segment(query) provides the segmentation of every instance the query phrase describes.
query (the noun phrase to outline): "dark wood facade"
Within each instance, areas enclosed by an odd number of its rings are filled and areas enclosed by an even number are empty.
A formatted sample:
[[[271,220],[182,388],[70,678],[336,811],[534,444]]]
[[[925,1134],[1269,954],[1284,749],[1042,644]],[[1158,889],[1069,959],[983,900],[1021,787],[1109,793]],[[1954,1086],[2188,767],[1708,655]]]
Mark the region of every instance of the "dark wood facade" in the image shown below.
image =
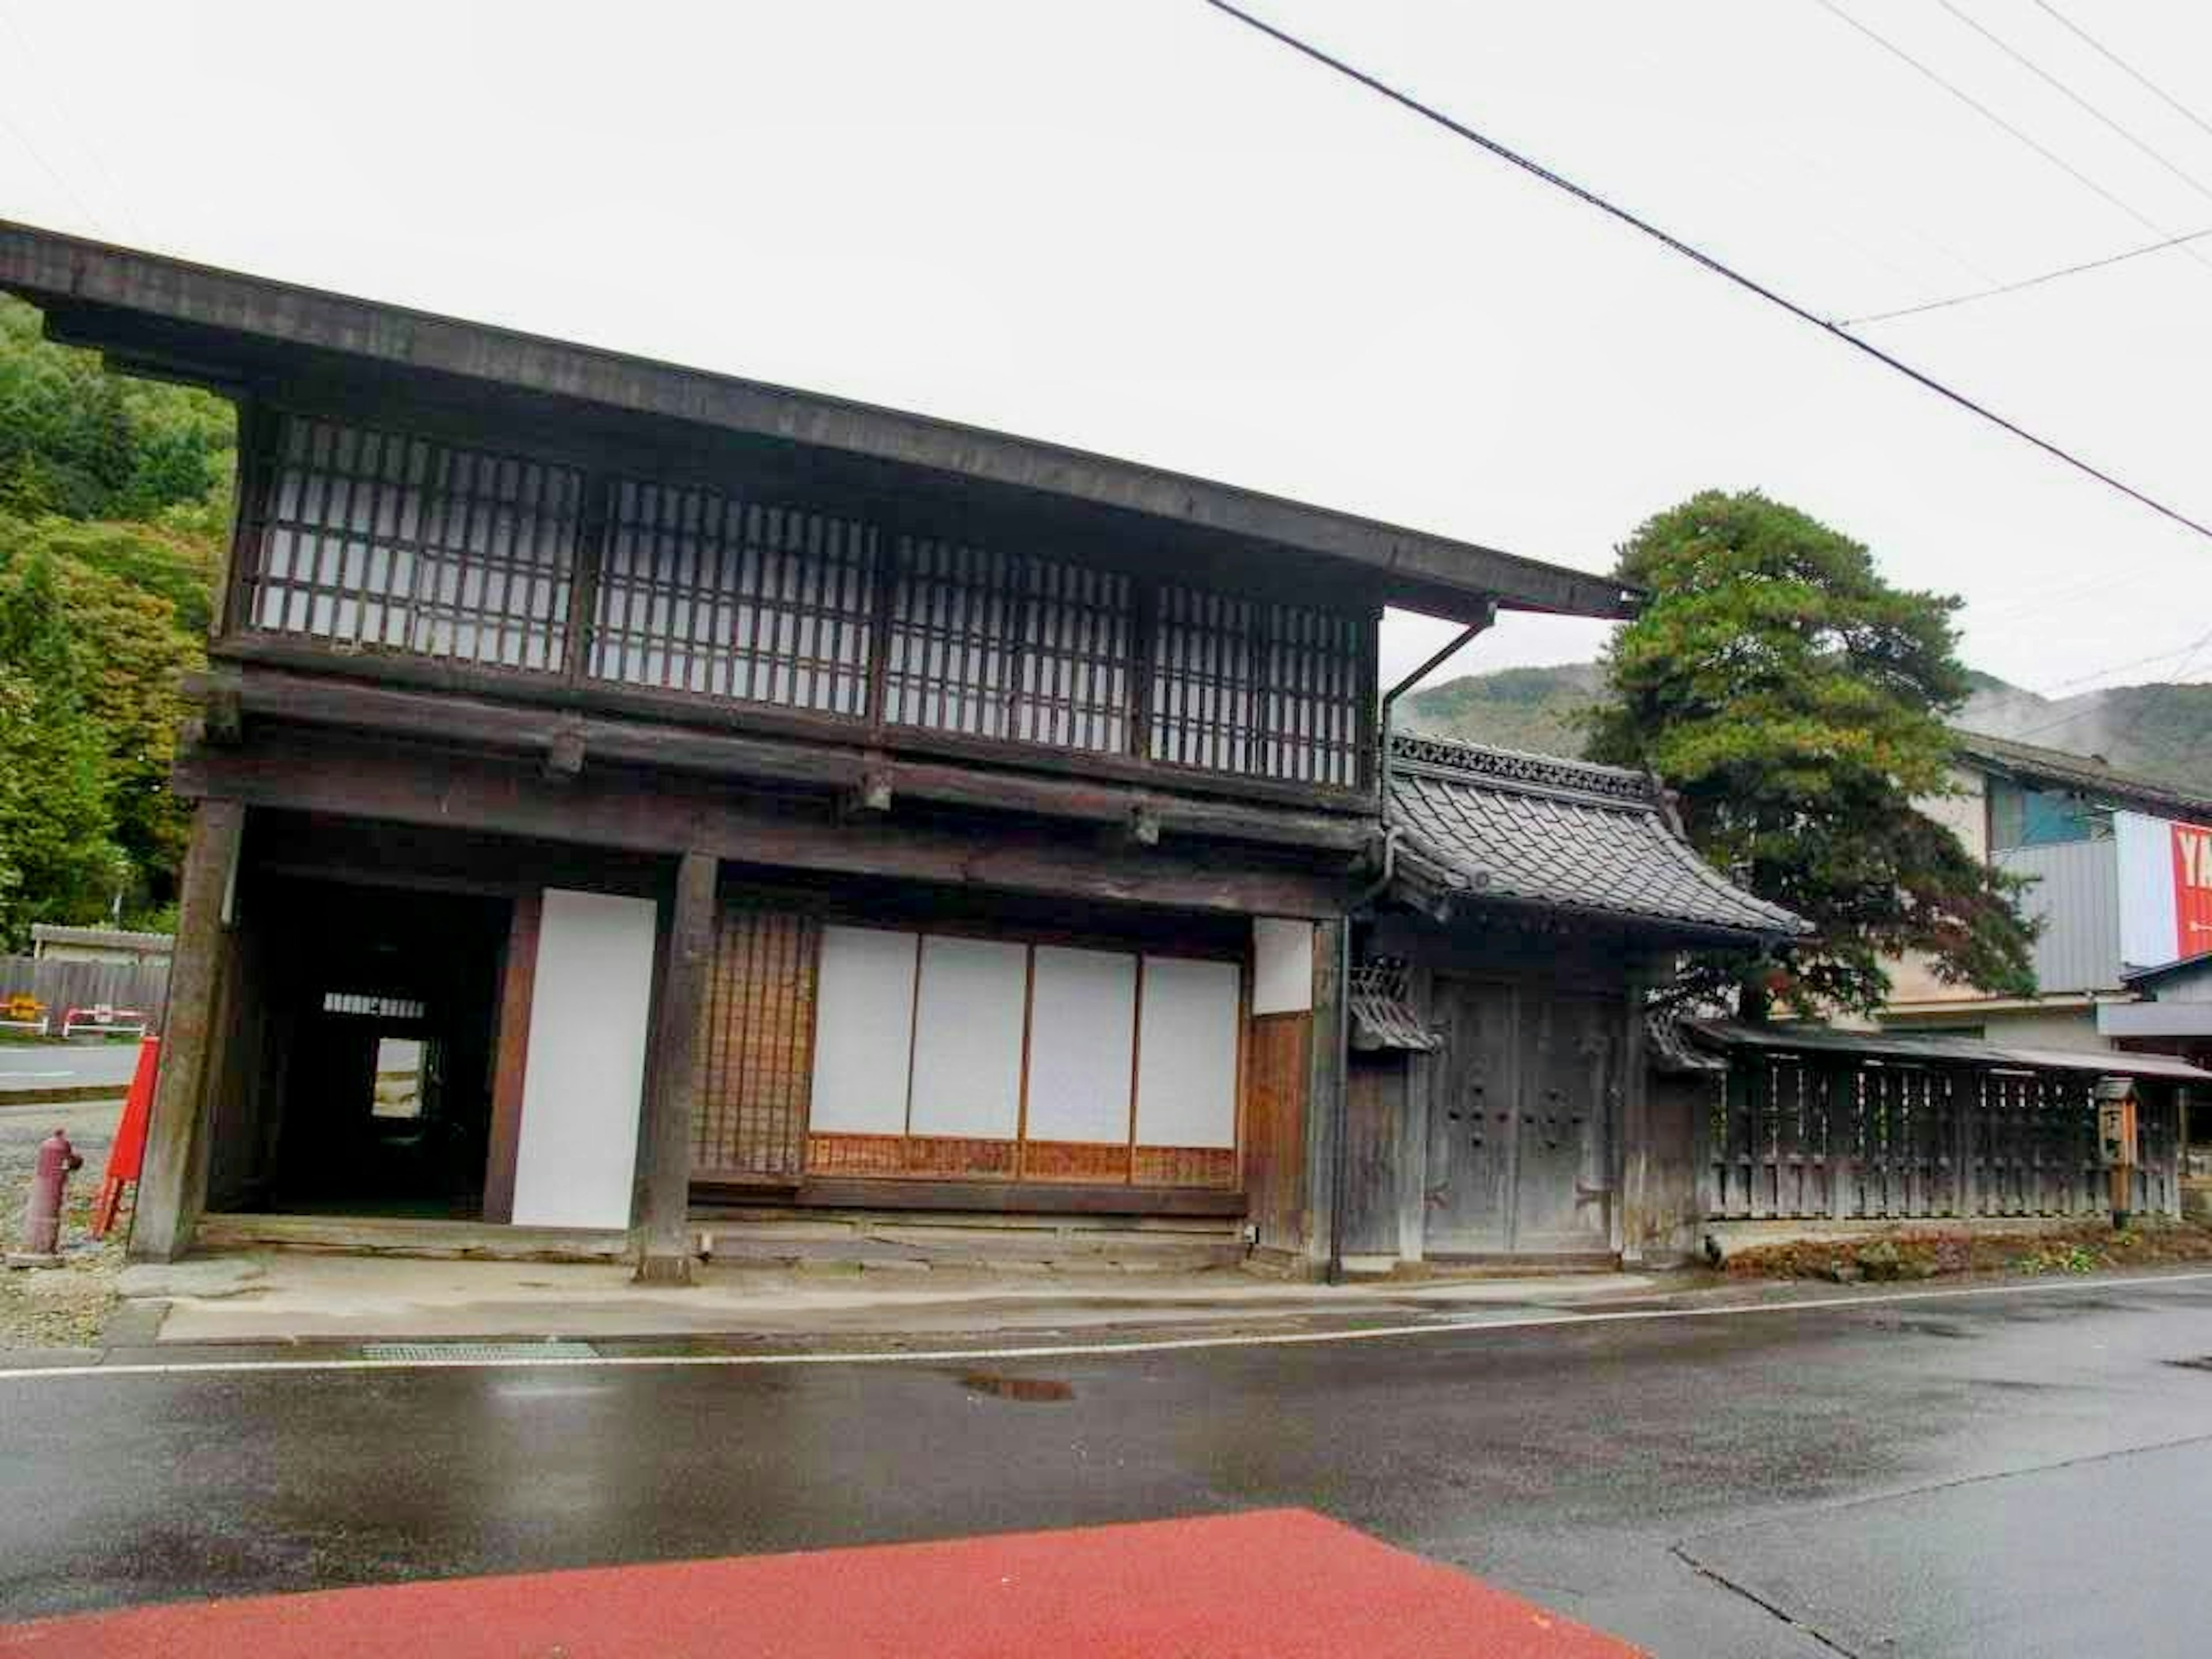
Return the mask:
[[[1281,1256],[1619,1246],[1618,1203],[1593,1232],[1583,1190],[1618,1193],[1632,1047],[1619,973],[1558,988],[1558,951],[1458,962],[1449,937],[1421,970],[1422,994],[1486,1054],[1390,1066],[1346,1058],[1346,971],[1381,935],[1370,914],[1389,859],[1378,769],[1377,625],[1386,604],[1473,622],[1505,608],[1620,617],[1636,599],[1611,582],[1462,543],[1047,445],[291,288],[0,224],[0,283],[41,305],[56,335],[235,397],[243,414],[238,518],[177,788],[197,802],[166,1066],[133,1252],[162,1257],[187,1248],[201,1207],[401,1202],[497,1224],[629,1228],[649,1275],[681,1275],[690,1206],[723,1203],[1216,1217]],[[1491,1066],[1531,1090],[1489,1161],[1439,1127]],[[360,1085],[389,1064],[415,1066],[416,1115],[374,1115]]]

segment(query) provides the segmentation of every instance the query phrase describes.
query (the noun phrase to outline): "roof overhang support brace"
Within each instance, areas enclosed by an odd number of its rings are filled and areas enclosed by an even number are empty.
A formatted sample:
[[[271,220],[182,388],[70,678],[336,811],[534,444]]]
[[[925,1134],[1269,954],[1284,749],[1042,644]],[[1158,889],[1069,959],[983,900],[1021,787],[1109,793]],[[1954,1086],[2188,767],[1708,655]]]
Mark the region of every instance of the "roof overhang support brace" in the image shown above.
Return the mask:
[[[1384,693],[1380,704],[1379,734],[1380,750],[1377,769],[1379,809],[1386,824],[1389,817],[1395,712],[1397,701],[1494,623],[1498,609],[1494,599],[1485,602],[1480,619],[1472,622],[1437,653]]]

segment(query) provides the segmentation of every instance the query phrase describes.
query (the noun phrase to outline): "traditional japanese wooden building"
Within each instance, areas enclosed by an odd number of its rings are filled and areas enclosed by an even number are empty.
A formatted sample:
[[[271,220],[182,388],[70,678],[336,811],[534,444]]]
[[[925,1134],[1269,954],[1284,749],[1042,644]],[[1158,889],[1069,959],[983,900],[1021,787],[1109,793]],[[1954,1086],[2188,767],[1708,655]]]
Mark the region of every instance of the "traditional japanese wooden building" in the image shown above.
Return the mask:
[[[1637,597],[1603,578],[1242,489],[1016,438],[0,225],[0,285],[40,306],[53,337],[102,349],[118,368],[217,389],[241,410],[239,511],[177,787],[196,802],[161,1084],[131,1250],[169,1258],[213,1215],[440,1217],[632,1250],[647,1277],[682,1277],[702,1215],[801,1212],[1178,1218],[1295,1262],[1451,1253],[1634,1251],[1642,982],[1669,951],[1695,941],[1753,942],[1793,925],[1697,864],[1642,778],[1381,737],[1376,641],[1385,605],[1481,626],[1501,608],[1602,617],[1632,615]]]

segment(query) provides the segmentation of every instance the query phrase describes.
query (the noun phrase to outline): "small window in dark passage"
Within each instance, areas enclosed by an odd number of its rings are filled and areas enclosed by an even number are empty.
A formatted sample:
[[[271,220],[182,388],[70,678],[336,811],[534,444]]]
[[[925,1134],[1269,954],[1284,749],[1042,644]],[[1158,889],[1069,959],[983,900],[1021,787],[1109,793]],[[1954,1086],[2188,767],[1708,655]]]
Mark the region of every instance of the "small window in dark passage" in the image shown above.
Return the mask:
[[[385,1036],[379,1039],[375,1059],[371,1115],[379,1119],[411,1120],[422,1117],[428,1046],[422,1039]]]

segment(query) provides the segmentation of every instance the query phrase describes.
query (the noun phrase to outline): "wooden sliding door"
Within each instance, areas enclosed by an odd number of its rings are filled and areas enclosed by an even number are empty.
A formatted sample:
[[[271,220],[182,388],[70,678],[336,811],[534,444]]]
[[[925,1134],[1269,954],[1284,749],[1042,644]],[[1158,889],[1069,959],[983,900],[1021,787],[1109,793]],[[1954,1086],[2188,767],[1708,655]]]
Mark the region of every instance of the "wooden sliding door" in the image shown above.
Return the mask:
[[[694,1117],[694,1175],[702,1181],[792,1185],[803,1175],[1231,1188],[1237,1183],[1240,1037],[1244,1017],[1243,964],[1219,957],[831,923],[759,906],[730,905],[721,916],[704,1040],[706,1079]]]

